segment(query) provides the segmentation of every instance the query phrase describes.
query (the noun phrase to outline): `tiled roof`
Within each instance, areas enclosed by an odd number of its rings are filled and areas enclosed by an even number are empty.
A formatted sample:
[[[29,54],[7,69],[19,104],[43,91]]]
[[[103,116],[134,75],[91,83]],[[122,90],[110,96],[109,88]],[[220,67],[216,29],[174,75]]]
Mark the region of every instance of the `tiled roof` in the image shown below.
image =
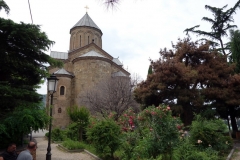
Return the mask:
[[[59,59],[68,59],[68,54],[69,53],[65,52],[51,51],[50,55],[52,58]]]
[[[95,28],[101,31],[100,29],[94,22],[87,13],[71,28],[74,28],[80,26],[86,26]]]

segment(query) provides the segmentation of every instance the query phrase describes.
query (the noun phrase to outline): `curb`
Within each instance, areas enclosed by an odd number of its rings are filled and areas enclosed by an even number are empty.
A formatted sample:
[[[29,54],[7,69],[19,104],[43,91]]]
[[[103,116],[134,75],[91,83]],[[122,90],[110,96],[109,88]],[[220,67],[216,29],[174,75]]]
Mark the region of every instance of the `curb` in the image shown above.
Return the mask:
[[[83,149],[79,149],[73,150],[69,150],[61,145],[59,144],[58,143],[58,147],[64,150],[64,151],[72,153],[77,152],[83,152],[85,150]]]
[[[101,159],[92,153],[85,149],[71,150],[69,150],[61,145],[62,144],[58,144],[57,148],[58,146],[58,148],[70,153],[83,152],[87,153],[89,155],[95,159],[98,160],[103,160]]]
[[[235,150],[235,148],[233,148],[227,157],[227,159],[225,160],[230,160]]]
[[[103,160],[101,159],[92,153],[85,149],[84,148],[84,152],[85,152],[97,160]]]

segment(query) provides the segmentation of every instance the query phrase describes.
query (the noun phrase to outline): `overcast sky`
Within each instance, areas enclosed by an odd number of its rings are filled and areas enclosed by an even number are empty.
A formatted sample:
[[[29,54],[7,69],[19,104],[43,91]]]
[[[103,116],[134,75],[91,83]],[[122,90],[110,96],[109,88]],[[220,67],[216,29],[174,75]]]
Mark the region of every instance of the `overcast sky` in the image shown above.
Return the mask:
[[[203,16],[212,17],[212,13],[204,9],[205,4],[216,7],[222,7],[228,3],[228,9],[234,5],[238,0],[122,0],[115,10],[107,10],[101,0],[70,0],[66,1],[60,0],[29,0],[30,2],[33,20],[33,23],[41,26],[42,31],[46,32],[50,40],[56,41],[54,45],[51,49],[53,51],[58,51],[67,52],[69,48],[70,30],[84,15],[86,12],[85,6],[89,6],[88,14],[101,30],[103,32],[102,41],[104,50],[114,57],[119,57],[120,61],[123,62],[125,68],[131,73],[137,73],[144,79],[146,79],[149,63],[149,58],[155,60],[159,58],[159,50],[164,47],[171,48],[171,42],[176,42],[178,38],[182,38],[186,37],[182,30],[200,24],[200,30],[210,31],[210,26],[208,23],[201,20]],[[11,10],[8,16],[2,10],[0,13],[0,17],[9,18],[16,22],[20,22],[31,23],[31,19],[29,11],[28,0],[5,0],[9,6]],[[236,26],[240,27],[240,11],[239,8],[234,16]],[[47,92],[45,83],[38,92],[45,95]],[[50,51],[46,53],[50,55]]]

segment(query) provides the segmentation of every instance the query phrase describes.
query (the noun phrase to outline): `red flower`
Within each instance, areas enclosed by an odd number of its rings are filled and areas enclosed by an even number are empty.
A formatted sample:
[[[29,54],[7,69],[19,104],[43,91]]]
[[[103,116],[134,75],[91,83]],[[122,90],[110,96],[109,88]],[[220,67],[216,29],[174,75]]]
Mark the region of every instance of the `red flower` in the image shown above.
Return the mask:
[[[180,130],[182,127],[179,125],[177,125],[178,130]]]

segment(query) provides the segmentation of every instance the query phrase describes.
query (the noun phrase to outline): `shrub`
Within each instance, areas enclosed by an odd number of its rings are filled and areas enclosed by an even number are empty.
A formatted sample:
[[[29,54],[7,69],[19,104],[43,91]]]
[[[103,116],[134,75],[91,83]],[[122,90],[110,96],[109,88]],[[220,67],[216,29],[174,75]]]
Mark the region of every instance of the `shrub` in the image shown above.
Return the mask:
[[[213,147],[211,148],[217,151],[223,152],[225,151],[232,146],[232,141],[229,136],[225,136],[225,132],[227,132],[227,127],[222,120],[216,119],[207,120],[199,115],[196,115],[194,120],[190,128],[190,141],[191,143],[196,145],[200,148],[206,148]]]
[[[49,136],[49,132],[46,132],[45,135],[47,138]]]
[[[179,131],[181,130],[182,126],[180,119],[176,117],[172,117],[172,113],[170,107],[168,106],[160,106],[156,107],[152,106],[147,108],[138,115],[138,130],[140,134],[142,137],[139,141],[138,147],[135,148],[135,151],[139,153],[139,156],[147,158],[151,158],[151,157],[155,158],[160,155],[164,158],[172,156],[173,148],[178,144],[180,132]]]
[[[72,107],[67,108],[68,115],[69,115],[72,121],[76,124],[77,124],[78,129],[79,133],[78,136],[79,134],[79,139],[77,140],[82,141],[83,139],[83,133],[85,132],[85,128],[88,126],[89,122],[89,116],[90,114],[87,108],[85,107],[72,106]]]
[[[72,123],[67,127],[65,131],[67,138],[68,138],[74,141],[78,141],[79,139],[79,133],[78,124],[74,122]]]
[[[85,144],[82,143],[77,141],[67,140],[63,142],[62,145],[68,149],[70,150],[83,149],[85,148]]]
[[[109,119],[105,119],[105,120],[100,121],[95,124],[90,128],[87,129],[87,135],[88,139],[93,145],[96,149],[97,153],[105,159],[109,156],[112,158],[114,158],[114,152],[119,148],[120,144],[120,137],[121,131],[120,133],[120,128],[114,121]]]
[[[66,138],[64,134],[64,131],[58,128],[56,128],[52,130],[52,136],[51,134],[52,141],[62,141]]]
[[[123,134],[122,145],[121,144],[122,153],[121,158],[126,160],[135,159],[138,157],[138,159],[152,159],[150,158],[157,159],[155,158],[162,159],[166,159],[168,156],[170,160],[171,159],[173,148],[178,144],[180,132],[182,132],[182,125],[180,119],[177,117],[172,117],[172,113],[169,106],[160,106],[156,107],[154,106],[150,106],[137,115],[130,110],[126,111],[123,116],[119,118],[118,124],[121,126]]]
[[[132,132],[125,132],[124,131],[122,140],[121,145],[121,147],[120,147],[122,151],[121,155],[121,159],[124,160],[129,160],[134,159],[136,158],[136,154],[135,154],[134,150],[138,143],[140,137],[138,133],[139,132],[130,131]]]
[[[213,150],[213,149],[209,147],[205,149],[201,149],[194,145],[190,143],[188,138],[182,140],[181,141],[177,147],[175,147],[174,152],[174,160],[218,160],[218,152]]]

